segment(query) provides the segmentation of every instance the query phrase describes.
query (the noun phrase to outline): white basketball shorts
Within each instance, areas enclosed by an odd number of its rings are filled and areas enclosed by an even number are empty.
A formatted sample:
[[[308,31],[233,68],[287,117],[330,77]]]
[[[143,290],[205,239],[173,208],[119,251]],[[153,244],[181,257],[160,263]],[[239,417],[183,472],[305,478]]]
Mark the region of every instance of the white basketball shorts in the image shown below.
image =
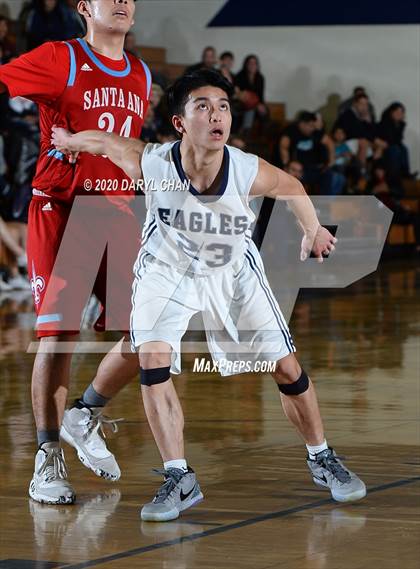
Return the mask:
[[[199,276],[188,272],[182,273],[172,266],[157,259],[146,251],[141,250],[134,268],[131,322],[131,339],[134,350],[146,343],[159,341],[167,343],[172,347],[171,373],[177,374],[181,372],[181,340],[193,315],[201,311],[209,350],[215,362],[260,361],[276,361],[296,351],[287,325],[266,278],[261,258],[255,244],[251,242],[245,256],[222,270],[215,271],[209,276]],[[224,367],[219,367],[221,375],[231,375],[235,373]]]

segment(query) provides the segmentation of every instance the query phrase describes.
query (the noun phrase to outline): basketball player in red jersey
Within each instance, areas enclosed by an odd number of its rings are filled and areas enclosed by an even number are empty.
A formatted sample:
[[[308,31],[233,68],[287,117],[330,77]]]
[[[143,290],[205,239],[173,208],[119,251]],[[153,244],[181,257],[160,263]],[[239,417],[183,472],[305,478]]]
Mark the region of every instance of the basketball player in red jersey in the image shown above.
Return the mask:
[[[41,503],[66,504],[74,502],[75,493],[67,478],[64,456],[59,443],[59,434],[76,449],[80,460],[98,475],[111,480],[119,479],[120,470],[114,457],[107,448],[98,431],[104,421],[101,411],[106,402],[133,378],[138,368],[136,355],[122,353],[122,339],[102,361],[93,382],[72,408],[65,411],[72,353],[60,353],[60,342],[71,340],[78,329],[66,327],[66,310],[81,314],[86,297],[80,305],[71,300],[73,292],[84,285],[85,272],[91,270],[92,260],[100,268],[93,290],[105,308],[105,269],[117,272],[120,286],[119,305],[113,310],[122,326],[113,329],[129,330],[132,267],[138,251],[139,233],[135,216],[131,213],[127,191],[113,191],[111,197],[104,192],[97,192],[85,201],[101,221],[93,230],[82,223],[75,234],[75,248],[72,252],[69,272],[71,279],[59,277],[56,282],[56,294],[46,294],[48,283],[52,286],[55,276],[52,272],[75,196],[86,193],[86,179],[104,190],[111,179],[120,189],[129,178],[105,157],[82,154],[78,156],[65,156],[50,146],[52,125],[62,126],[74,132],[86,129],[100,129],[123,136],[139,138],[147,108],[151,85],[150,71],[144,62],[123,51],[124,37],[134,23],[135,0],[79,0],[78,11],[87,23],[86,38],[64,42],[49,42],[0,68],[0,89],[7,89],[11,97],[22,96],[38,103],[40,113],[41,145],[28,221],[28,270],[31,281],[37,318],[37,334],[40,339],[40,348],[35,359],[32,378],[32,399],[39,447],[35,459],[35,471],[29,487],[30,496]],[[84,248],[90,247],[93,237],[102,245],[110,234],[96,235],[102,226],[112,233],[112,245],[124,251],[124,260],[106,254],[104,245],[97,259],[85,254]]]

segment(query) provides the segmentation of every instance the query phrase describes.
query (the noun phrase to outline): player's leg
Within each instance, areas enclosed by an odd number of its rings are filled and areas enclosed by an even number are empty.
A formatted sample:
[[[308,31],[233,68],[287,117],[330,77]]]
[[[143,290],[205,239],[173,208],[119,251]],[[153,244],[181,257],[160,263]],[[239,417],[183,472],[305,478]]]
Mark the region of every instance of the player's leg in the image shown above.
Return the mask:
[[[56,307],[52,306],[50,311],[47,306],[43,319],[38,318],[37,334],[40,339],[40,347],[35,358],[32,377],[32,393],[33,409],[37,432],[38,448],[35,459],[35,467],[33,477],[29,487],[29,494],[36,501],[54,504],[72,503],[75,499],[75,494],[67,479],[67,475],[64,456],[59,443],[59,431],[67,395],[71,354],[68,350],[61,350],[61,342],[71,339],[69,335],[59,334],[51,330],[44,331],[42,322],[50,322],[57,313]],[[67,212],[58,206],[42,211],[49,199],[42,200],[34,198],[30,204],[28,230],[28,274],[30,278],[36,313],[40,314],[41,307],[44,308],[44,297],[67,218]]]
[[[305,377],[298,383],[295,382],[302,376],[302,370],[294,354],[293,353],[281,359],[276,364],[276,370],[272,375],[279,387],[282,406],[285,413],[290,422],[294,425],[307,445],[318,446],[323,444],[325,440],[322,421],[314,386],[308,377],[307,383]],[[299,390],[299,385],[301,385],[302,393],[294,397],[287,396],[287,392],[293,392],[293,390]]]
[[[366,488],[364,483],[340,461],[333,449],[329,447],[325,439],[321,416],[314,386],[295,358],[293,353],[277,361],[275,372],[272,374],[279,388],[282,405],[285,413],[289,420],[297,430],[306,444],[308,452],[307,462],[315,483],[320,486],[330,489],[332,496],[335,500],[344,502],[363,498],[366,494]]]
[[[65,413],[61,433],[62,438],[76,449],[79,458],[83,464],[97,475],[111,481],[118,480],[122,473],[115,457],[107,447],[104,439],[101,435],[103,426],[108,425],[114,432],[118,432],[118,424],[102,414],[107,403],[137,375],[139,366],[137,355],[131,352],[127,353],[123,352],[124,342],[127,338],[122,338],[102,360],[92,381],[80,396]],[[111,204],[101,211],[101,222],[97,224],[96,215],[92,216],[95,222],[96,236],[98,243],[107,243],[107,252],[103,256],[93,290],[102,305],[103,310],[94,328],[100,331],[107,329],[114,330],[129,330],[133,265],[137,255],[139,246],[138,239],[140,232],[136,218],[117,209]],[[81,231],[86,231],[84,223]],[[88,232],[92,229],[88,225]]]
[[[333,450],[329,448],[325,439],[322,421],[314,386],[295,358],[295,348],[287,325],[265,275],[264,267],[260,256],[254,245],[250,244],[246,257],[246,264],[237,279],[234,300],[230,308],[230,314],[239,314],[236,318],[240,342],[247,348],[248,338],[252,339],[248,346],[256,359],[263,360],[276,361],[276,368],[273,376],[280,390],[282,405],[287,417],[296,428],[307,445],[308,455],[308,464],[314,481],[330,488],[335,499],[348,501],[364,497],[366,490],[364,484],[352,473],[343,467],[337,458]],[[315,478],[322,469],[321,481]]]
[[[164,469],[157,472],[164,475],[165,481],[158,491],[153,501],[143,506],[141,516],[144,521],[169,521],[177,518],[181,512],[202,500],[203,496],[193,470],[189,468],[185,459],[183,431],[184,427],[184,416],[180,402],[170,375],[171,357],[172,346],[163,342],[149,342],[141,345],[139,352],[141,369],[141,389],[145,411],[152,432],[162,458]]]
[[[67,341],[71,337],[62,336],[41,338],[40,348],[35,358],[32,377],[32,401],[39,448],[36,456],[34,474],[29,489],[30,496],[37,501],[48,503],[73,503],[75,499],[75,494],[67,479],[64,457],[59,445],[59,431],[65,407],[68,389],[71,353],[59,353],[57,349],[61,341]]]
[[[193,505],[203,498],[194,473],[188,466],[184,453],[183,431],[184,421],[182,409],[170,373],[180,373],[181,369],[180,343],[192,316],[201,309],[201,301],[197,291],[195,279],[190,275],[180,273],[174,268],[155,259],[147,253],[141,252],[135,268],[135,281],[133,287],[133,301],[131,333],[132,344],[139,353],[141,389],[147,417],[161,455],[164,469],[157,472],[164,475],[165,481],[152,501],[142,508],[141,516],[144,521],[166,521],[177,518],[180,512]]]

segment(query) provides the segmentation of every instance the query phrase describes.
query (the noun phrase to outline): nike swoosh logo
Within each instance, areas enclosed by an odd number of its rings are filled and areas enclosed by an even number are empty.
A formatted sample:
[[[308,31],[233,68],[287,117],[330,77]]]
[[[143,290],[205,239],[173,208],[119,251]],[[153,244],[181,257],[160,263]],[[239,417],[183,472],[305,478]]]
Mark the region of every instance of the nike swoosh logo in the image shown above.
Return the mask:
[[[180,497],[181,501],[185,501],[193,492],[195,489],[195,484],[193,487],[188,493],[184,494],[182,490],[181,488]]]

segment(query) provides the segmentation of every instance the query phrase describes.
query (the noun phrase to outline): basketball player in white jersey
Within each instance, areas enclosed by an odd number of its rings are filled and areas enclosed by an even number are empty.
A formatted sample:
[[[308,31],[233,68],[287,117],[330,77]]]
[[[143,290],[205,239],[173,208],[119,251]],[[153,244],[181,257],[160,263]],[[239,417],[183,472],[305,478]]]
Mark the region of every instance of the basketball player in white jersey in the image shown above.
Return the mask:
[[[246,359],[277,361],[273,376],[278,386],[284,411],[305,442],[308,451],[307,462],[315,484],[329,489],[337,501],[358,500],[366,495],[366,485],[339,460],[334,450],[327,445],[314,387],[294,355],[295,349],[287,326],[267,281],[258,251],[250,238],[250,227],[255,218],[248,201],[257,195],[287,200],[303,231],[301,259],[305,260],[312,250],[320,262],[323,255],[333,252],[336,240],[318,221],[313,205],[299,181],[254,155],[226,146],[231,126],[230,96],[232,86],[216,71],[200,70],[179,78],[168,91],[168,102],[174,127],[182,140],[157,146],[94,131],[72,134],[62,129],[53,129],[53,144],[61,151],[67,153],[80,151],[106,155],[135,180],[143,180],[146,191],[147,218],[143,233],[142,246],[136,263],[131,322],[132,342],[139,354],[142,395],[147,416],[164,464],[163,474],[165,481],[152,501],[142,508],[141,517],[147,521],[167,521],[177,518],[182,511],[204,498],[193,471],[187,464],[184,453],[183,414],[170,374],[180,372],[180,341],[193,314],[201,311],[204,319],[209,348],[215,361]],[[223,375],[232,375],[232,367],[219,368]]]

